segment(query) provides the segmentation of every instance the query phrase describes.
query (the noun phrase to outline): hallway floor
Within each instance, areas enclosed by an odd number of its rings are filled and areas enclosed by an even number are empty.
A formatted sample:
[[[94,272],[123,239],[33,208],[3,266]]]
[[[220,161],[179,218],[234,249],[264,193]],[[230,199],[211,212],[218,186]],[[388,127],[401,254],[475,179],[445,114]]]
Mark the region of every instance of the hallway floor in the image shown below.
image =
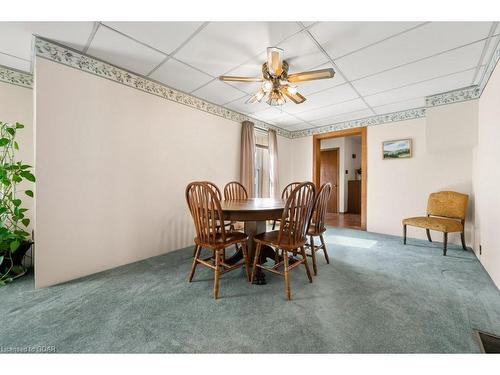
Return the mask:
[[[326,213],[325,223],[334,227],[344,228],[359,229],[361,228],[361,214],[337,213]]]

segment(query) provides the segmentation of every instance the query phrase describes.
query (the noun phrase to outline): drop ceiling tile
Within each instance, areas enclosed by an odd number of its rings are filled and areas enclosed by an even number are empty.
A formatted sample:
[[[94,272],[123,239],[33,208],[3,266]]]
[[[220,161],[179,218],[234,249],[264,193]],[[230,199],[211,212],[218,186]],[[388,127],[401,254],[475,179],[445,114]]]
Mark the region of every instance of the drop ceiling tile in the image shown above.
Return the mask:
[[[0,52],[0,65],[6,66],[12,68],[23,71],[28,72],[30,71],[30,61],[27,61],[23,59],[19,59],[19,58],[4,54]]]
[[[339,67],[350,80],[356,79],[370,75],[438,53],[470,43],[486,37],[489,31],[491,22],[433,22],[357,52],[336,60]]]
[[[252,114],[257,112],[262,111],[269,108],[268,104],[263,102],[249,103],[245,103],[250,97],[250,95],[242,98],[234,101],[225,105],[228,108],[241,113],[248,114]]]
[[[172,87],[185,92],[190,92],[196,89],[212,80],[213,78],[173,59],[169,59],[152,74],[150,77]]]
[[[266,109],[253,113],[252,116],[264,121],[267,121],[275,119],[283,116],[287,113],[285,113],[278,107],[272,107],[268,105]]]
[[[278,117],[271,120],[275,125],[281,127],[286,126],[290,126],[302,123],[302,121],[297,119],[297,118],[288,114],[284,113]]]
[[[286,111],[292,114],[297,114],[317,108],[354,99],[358,96],[354,90],[347,84],[342,85],[325,90],[318,93],[306,96],[306,101],[301,104],[296,104],[288,102],[285,106]]]
[[[466,71],[420,83],[406,87],[364,97],[368,104],[373,107],[410,99],[436,94],[464,87],[470,86],[474,73],[474,69]]]
[[[316,39],[328,53],[331,57],[335,59],[381,40],[409,29],[419,24],[418,22],[321,22],[309,29]]]
[[[498,47],[499,39],[500,39],[500,35],[498,35],[491,38],[490,37],[490,42],[486,51],[483,59],[482,64],[487,65],[491,60],[495,51],[495,48]],[[497,26],[497,32],[500,32],[500,26]]]
[[[415,83],[474,68],[477,64],[485,43],[486,42],[483,41],[461,48],[424,60],[394,69],[359,80],[352,82],[361,95],[365,96]]]
[[[284,49],[284,59],[289,63],[289,74],[305,71],[310,69],[315,66],[326,63],[328,60],[326,56],[321,52],[317,46],[306,33],[302,32],[288,39],[283,43],[279,44],[278,47]]]
[[[316,21],[301,21],[304,26],[306,27],[310,26],[315,23],[319,23]]]
[[[384,114],[401,111],[410,109],[417,108],[425,107],[425,98],[423,97],[402,101],[381,106],[375,107],[373,108],[377,114]]]
[[[305,96],[320,92],[345,83],[345,81],[340,75],[336,73],[333,78],[329,79],[318,80],[310,81],[303,82],[298,84],[300,94],[305,95]],[[333,68],[332,63],[328,63],[318,66],[314,67],[313,70],[316,70],[329,68]]]
[[[473,83],[473,84],[478,85],[481,83],[482,78],[485,73],[486,69],[486,65],[483,65],[479,67],[477,74]]]
[[[53,40],[65,45],[81,51],[86,44],[93,29],[94,22],[0,22],[0,51],[25,59],[31,60],[32,54],[32,38],[34,34]]]
[[[202,24],[202,22],[104,22],[104,24],[113,28],[138,40],[162,51],[169,54],[177,48],[191,36]]]
[[[196,96],[204,99],[210,102],[221,105],[245,96],[245,94],[235,88],[234,88],[219,80],[214,80],[207,85],[202,87],[199,89],[192,92],[192,94]]]
[[[311,124],[304,122],[289,126],[289,128],[288,129],[292,131],[303,130],[308,129],[312,127]]]
[[[305,112],[298,114],[297,116],[302,119],[309,122],[323,118],[332,117],[343,114],[360,110],[368,109],[366,105],[361,99],[355,99],[348,101],[342,103],[336,104]]]
[[[209,24],[176,54],[176,58],[212,75],[217,76],[225,73],[266,50],[267,47],[275,45],[301,29],[295,22],[214,22]]]
[[[143,75],[146,75],[164,59],[165,55],[158,52],[116,32],[104,27],[99,27],[91,43],[87,53],[105,61]]]
[[[355,111],[331,117],[324,118],[316,120],[311,121],[311,124],[315,126],[324,126],[334,124],[351,120],[354,120],[372,116],[373,112],[368,109],[362,109],[364,110]]]

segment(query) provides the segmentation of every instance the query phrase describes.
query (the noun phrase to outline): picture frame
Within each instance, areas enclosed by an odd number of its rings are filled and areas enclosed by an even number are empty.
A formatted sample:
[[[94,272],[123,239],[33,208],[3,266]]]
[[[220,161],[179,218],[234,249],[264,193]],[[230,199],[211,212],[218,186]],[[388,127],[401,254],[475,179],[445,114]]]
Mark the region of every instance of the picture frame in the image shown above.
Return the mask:
[[[382,157],[384,160],[399,159],[404,159],[412,157],[412,138],[407,138],[405,139],[400,139],[384,141],[382,143]]]

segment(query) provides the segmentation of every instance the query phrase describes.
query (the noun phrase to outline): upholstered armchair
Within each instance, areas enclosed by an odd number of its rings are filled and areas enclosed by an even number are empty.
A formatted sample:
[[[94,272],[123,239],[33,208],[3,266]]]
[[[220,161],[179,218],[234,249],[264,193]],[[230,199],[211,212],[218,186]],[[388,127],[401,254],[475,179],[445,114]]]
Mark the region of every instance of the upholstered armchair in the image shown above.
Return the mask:
[[[446,256],[447,251],[448,233],[456,232],[460,232],[462,245],[463,249],[466,250],[464,231],[466,213],[468,202],[468,195],[450,191],[443,191],[430,194],[427,207],[427,216],[423,217],[415,217],[407,218],[402,221],[404,238],[404,244],[406,245],[407,226],[409,225],[426,229],[427,237],[430,243],[432,242],[430,230],[443,232],[443,255]]]

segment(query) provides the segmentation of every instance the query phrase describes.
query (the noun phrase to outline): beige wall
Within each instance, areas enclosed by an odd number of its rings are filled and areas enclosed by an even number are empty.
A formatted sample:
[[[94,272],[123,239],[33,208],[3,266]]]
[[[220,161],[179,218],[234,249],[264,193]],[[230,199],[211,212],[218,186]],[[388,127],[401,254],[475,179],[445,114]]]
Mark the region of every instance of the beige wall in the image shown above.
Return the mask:
[[[466,234],[467,243],[472,246],[473,230],[472,161],[472,153],[471,149],[441,150],[429,151],[426,136],[428,125],[425,118],[368,127],[368,151],[367,230],[374,232],[396,235],[402,235],[401,220],[406,217],[425,215],[428,195],[432,192],[444,190],[451,190],[469,194],[471,199],[467,221]],[[410,159],[388,160],[382,160],[381,145],[384,140],[411,138],[413,146],[413,155]],[[426,238],[424,230],[408,227],[408,236],[422,239]],[[455,135],[451,132],[446,139],[441,139],[444,144],[453,142]],[[459,243],[460,239],[458,234],[450,234],[450,242]],[[442,235],[438,233],[432,233],[438,240],[442,241]]]
[[[191,245],[193,238],[193,226],[186,207],[184,190],[189,181],[207,179],[221,185],[239,177],[240,125],[232,121],[181,105],[47,60],[36,59],[36,150],[38,183],[37,188],[37,243],[35,281],[37,288],[61,282]]]
[[[20,149],[16,153],[16,159],[30,165],[34,165],[34,150],[33,127],[33,90],[28,88],[0,82],[0,121],[12,123],[19,122],[25,125],[24,129],[18,131],[16,138],[19,144]],[[26,215],[31,221],[29,229],[33,228],[34,223],[33,219],[34,215],[34,200],[23,193],[19,193],[17,197],[23,201],[23,206],[29,210]],[[28,188],[34,190],[33,184],[23,183],[20,187],[22,190]]]
[[[479,100],[479,120],[478,143],[474,156],[474,190],[477,196],[475,216],[476,222],[475,252],[499,289],[500,287],[500,169],[498,163],[500,159],[500,150],[499,146],[500,134],[500,69],[498,64]],[[479,251],[480,244],[482,249],[480,255]]]
[[[284,137],[279,136],[277,137],[278,145],[278,157],[279,177],[280,191],[282,191],[287,184],[293,182],[292,175],[292,140]]]

